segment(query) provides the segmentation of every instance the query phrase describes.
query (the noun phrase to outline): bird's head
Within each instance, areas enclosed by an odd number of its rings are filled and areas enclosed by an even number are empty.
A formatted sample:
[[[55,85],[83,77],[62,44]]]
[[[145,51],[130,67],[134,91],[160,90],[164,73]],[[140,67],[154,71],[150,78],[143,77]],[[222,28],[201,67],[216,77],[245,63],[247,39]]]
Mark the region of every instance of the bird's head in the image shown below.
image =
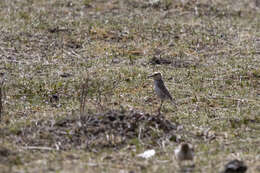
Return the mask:
[[[162,78],[162,77],[161,73],[157,72],[147,77],[152,78],[155,80],[163,79]]]

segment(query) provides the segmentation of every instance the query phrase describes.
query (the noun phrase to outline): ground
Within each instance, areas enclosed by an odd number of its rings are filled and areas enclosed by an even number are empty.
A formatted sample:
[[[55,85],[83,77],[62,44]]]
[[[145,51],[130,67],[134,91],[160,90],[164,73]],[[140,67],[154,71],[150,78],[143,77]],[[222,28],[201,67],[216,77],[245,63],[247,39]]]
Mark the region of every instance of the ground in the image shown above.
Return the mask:
[[[260,17],[260,9],[256,1],[244,0],[217,1],[195,0],[189,1],[165,0],[95,0],[84,0],[80,1],[58,0],[51,1],[39,0],[18,0],[14,1],[2,0],[0,6],[0,76],[2,110],[0,105],[1,120],[0,125],[0,172],[118,172],[122,173],[131,172],[175,172],[180,169],[176,160],[173,156],[174,150],[181,142],[188,142],[193,145],[196,153],[193,172],[204,172],[211,173],[220,172],[228,161],[235,159],[243,160],[248,167],[248,173],[260,173]],[[161,116],[156,115],[160,103],[153,90],[153,81],[146,77],[156,71],[161,71],[166,85],[176,102],[176,107],[168,100],[163,106]],[[149,149],[154,149],[157,153],[149,159],[141,159],[137,155]]]

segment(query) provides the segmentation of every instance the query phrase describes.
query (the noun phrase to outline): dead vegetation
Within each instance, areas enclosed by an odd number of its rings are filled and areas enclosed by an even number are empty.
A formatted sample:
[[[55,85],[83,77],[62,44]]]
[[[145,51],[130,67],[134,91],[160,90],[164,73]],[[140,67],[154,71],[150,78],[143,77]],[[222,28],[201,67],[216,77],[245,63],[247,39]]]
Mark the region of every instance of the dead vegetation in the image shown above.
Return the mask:
[[[115,111],[110,111],[100,114],[93,114],[89,113],[84,115],[64,118],[56,121],[39,121],[36,123],[26,126],[18,131],[13,131],[6,129],[2,129],[2,135],[11,137],[19,145],[26,147],[48,147],[54,150],[70,150],[75,148],[90,151],[99,151],[100,149],[109,148],[119,149],[127,145],[142,145],[149,147],[160,145],[162,141],[171,141],[176,142],[176,135],[177,125],[162,117],[158,116],[135,112]],[[22,136],[19,140],[18,140],[16,135]]]
[[[256,1],[243,0],[217,1],[194,0],[190,1],[164,0],[111,0],[107,1],[99,0],[68,1],[21,0],[17,1],[0,1],[0,74],[5,74],[4,84],[0,85],[0,113],[1,117],[0,128],[0,169],[8,172],[88,172],[170,172],[177,169],[177,163],[173,156],[173,150],[182,141],[193,143],[196,153],[195,172],[215,172],[222,169],[228,161],[236,159],[243,160],[248,167],[248,173],[256,173],[259,169],[259,99],[260,91],[259,26],[260,13]],[[166,102],[162,110],[162,117],[154,116],[160,104],[152,89],[152,82],[146,77],[156,71],[161,71],[167,87],[177,102],[177,108]],[[155,149],[156,155],[148,160],[137,159],[137,155],[147,149]]]

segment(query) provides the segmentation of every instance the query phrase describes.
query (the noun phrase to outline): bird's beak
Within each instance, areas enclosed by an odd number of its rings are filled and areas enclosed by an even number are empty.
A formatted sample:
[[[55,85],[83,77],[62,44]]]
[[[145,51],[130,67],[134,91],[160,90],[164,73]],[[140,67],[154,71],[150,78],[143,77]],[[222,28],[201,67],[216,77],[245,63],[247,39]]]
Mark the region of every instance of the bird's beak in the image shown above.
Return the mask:
[[[155,75],[149,75],[148,78],[151,78]]]

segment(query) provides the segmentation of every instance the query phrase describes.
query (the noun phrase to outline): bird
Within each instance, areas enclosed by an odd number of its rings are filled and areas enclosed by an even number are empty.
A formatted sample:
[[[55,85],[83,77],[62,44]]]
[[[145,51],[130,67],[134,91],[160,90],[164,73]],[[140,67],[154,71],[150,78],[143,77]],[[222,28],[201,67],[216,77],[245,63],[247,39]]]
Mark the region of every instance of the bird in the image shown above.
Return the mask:
[[[183,143],[179,145],[174,151],[175,156],[178,162],[181,163],[183,161],[193,161],[194,155],[194,150],[191,144],[187,143]]]
[[[160,111],[163,103],[165,99],[166,101],[167,99],[171,100],[175,105],[175,103],[173,98],[166,87],[162,78],[162,76],[160,72],[157,72],[147,77],[155,79],[154,80],[154,88],[155,92],[159,98],[160,98],[161,102],[160,106],[158,110],[158,115],[160,115]]]
[[[229,162],[225,165],[224,170],[220,173],[245,173],[247,169],[247,166],[243,163],[245,162],[236,159],[234,160],[233,160]]]

